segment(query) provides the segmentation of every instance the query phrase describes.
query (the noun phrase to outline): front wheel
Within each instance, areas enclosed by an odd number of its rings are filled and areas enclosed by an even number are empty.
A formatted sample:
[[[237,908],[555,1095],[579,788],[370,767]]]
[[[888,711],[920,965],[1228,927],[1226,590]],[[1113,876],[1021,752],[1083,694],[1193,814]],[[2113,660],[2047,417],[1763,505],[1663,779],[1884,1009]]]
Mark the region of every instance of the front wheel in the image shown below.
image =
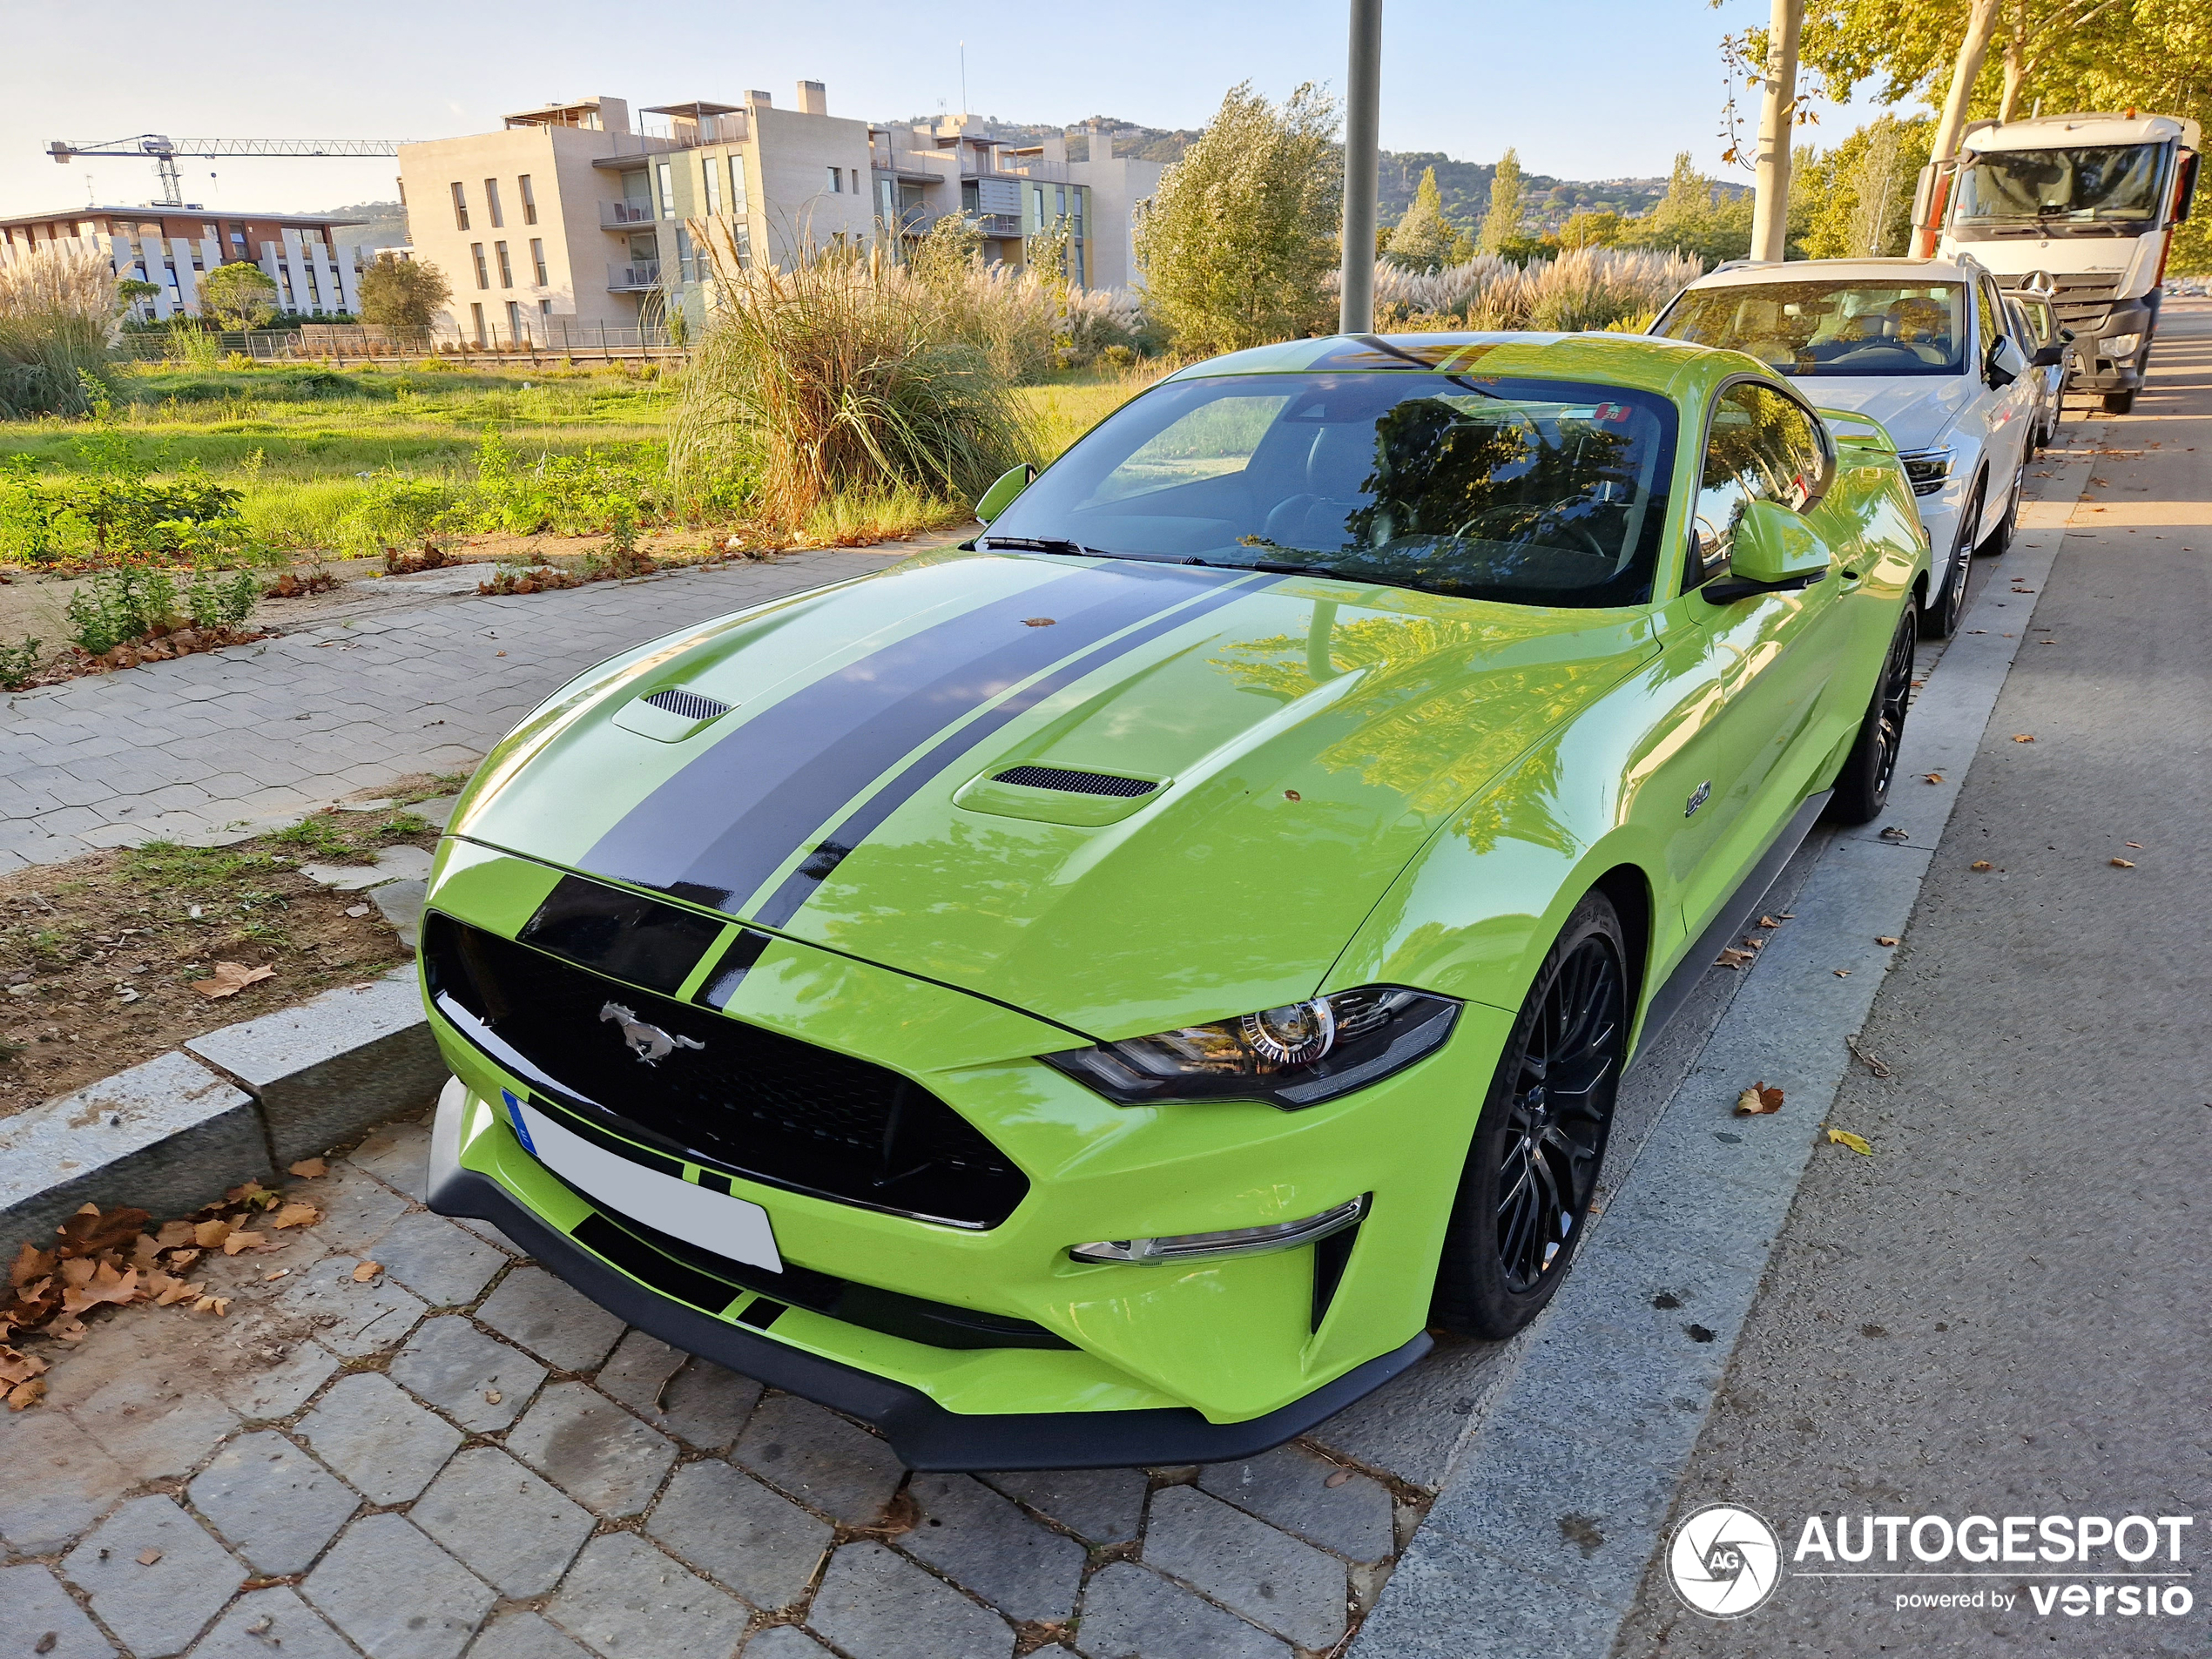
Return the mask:
[[[2000,556],[2008,551],[2016,530],[2020,502],[2024,489],[2027,462],[2023,460],[2014,475],[2003,513],[1997,525],[1989,530],[1976,551],[1983,556]]]
[[[1433,1299],[1433,1318],[1448,1330],[1501,1340],[1526,1325],[1555,1293],[1584,1232],[1610,1125],[1629,1023],[1625,947],[1618,916],[1604,895],[1593,893],[1581,900],[1546,958],[1517,1017],[1488,1091],[1450,1218]]]
[[[1924,637],[1947,638],[1956,631],[1964,610],[1974,551],[1973,535],[1978,525],[1986,481],[1978,481],[1970,502],[1962,509],[1952,546],[1942,567],[1930,573],[1936,588],[1919,617],[1919,631]]]
[[[1848,826],[1869,822],[1883,812],[1896,766],[1910,696],[1915,646],[1913,618],[1909,606],[1898,625],[1867,714],[1836,782],[1828,811],[1831,817]]]

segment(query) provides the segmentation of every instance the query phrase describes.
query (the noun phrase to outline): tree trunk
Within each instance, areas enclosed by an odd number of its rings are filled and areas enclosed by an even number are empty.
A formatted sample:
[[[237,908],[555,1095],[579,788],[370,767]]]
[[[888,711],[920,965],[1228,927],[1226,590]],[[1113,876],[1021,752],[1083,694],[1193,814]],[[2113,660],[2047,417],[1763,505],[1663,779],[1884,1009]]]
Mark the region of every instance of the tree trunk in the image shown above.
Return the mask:
[[[1998,119],[2002,123],[2012,120],[2027,71],[2026,56],[2026,0],[2014,0],[2011,28],[2005,41],[2003,57],[2003,82]]]
[[[1996,23],[1999,0],[1973,0],[1942,113],[1933,136],[1930,152],[1932,164],[1939,164],[1954,158],[1966,121],[1966,112]],[[1932,257],[1939,238],[1939,224],[1929,223],[1917,226],[1912,251],[1917,257]],[[1936,192],[1930,192],[1931,203],[1936,199]]]

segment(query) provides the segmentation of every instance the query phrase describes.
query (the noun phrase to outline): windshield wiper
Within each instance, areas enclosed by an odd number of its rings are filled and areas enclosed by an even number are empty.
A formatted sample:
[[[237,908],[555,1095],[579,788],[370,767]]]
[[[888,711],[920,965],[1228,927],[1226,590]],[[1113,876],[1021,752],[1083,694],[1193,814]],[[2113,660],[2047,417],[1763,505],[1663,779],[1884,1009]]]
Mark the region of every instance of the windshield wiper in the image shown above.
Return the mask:
[[[979,544],[986,548],[1034,551],[1067,556],[1108,556],[1069,539],[1062,538],[988,536],[980,539]]]

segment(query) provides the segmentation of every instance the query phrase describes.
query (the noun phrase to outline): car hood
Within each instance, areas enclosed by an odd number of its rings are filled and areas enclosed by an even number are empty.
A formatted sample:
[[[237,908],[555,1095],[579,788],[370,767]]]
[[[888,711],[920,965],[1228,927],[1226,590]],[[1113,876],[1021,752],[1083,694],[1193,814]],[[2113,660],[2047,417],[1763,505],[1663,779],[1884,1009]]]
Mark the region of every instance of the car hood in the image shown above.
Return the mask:
[[[1978,383],[1969,375],[1962,374],[1922,376],[1807,378],[1797,382],[1799,390],[1817,406],[1861,414],[1880,421],[1901,452],[1935,446],[1955,420],[1973,401]]]
[[[921,556],[864,580],[748,612],[640,649],[563,691],[494,752],[451,826],[455,833],[556,865],[658,891],[757,926],[996,999],[1096,1036],[1123,1036],[1310,996],[1374,903],[1430,834],[1502,768],[1656,651],[1646,614],[1504,606],[1331,580],[1109,561],[957,552]],[[731,707],[686,736],[688,722],[711,709],[662,695],[672,688]]]

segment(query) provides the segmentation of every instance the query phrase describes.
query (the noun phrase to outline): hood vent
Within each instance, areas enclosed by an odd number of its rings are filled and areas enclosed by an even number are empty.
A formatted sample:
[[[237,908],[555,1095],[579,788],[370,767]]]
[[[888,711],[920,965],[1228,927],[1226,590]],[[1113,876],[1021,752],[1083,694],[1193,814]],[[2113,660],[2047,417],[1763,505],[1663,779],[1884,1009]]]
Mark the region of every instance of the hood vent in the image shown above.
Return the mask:
[[[993,782],[1064,792],[1124,799],[1140,798],[1156,792],[1160,786],[1155,781],[1080,771],[1024,765],[993,775]]]
[[[705,695],[680,688],[669,688],[642,699],[648,705],[691,722],[702,722],[713,719],[727,712],[732,705]]]

